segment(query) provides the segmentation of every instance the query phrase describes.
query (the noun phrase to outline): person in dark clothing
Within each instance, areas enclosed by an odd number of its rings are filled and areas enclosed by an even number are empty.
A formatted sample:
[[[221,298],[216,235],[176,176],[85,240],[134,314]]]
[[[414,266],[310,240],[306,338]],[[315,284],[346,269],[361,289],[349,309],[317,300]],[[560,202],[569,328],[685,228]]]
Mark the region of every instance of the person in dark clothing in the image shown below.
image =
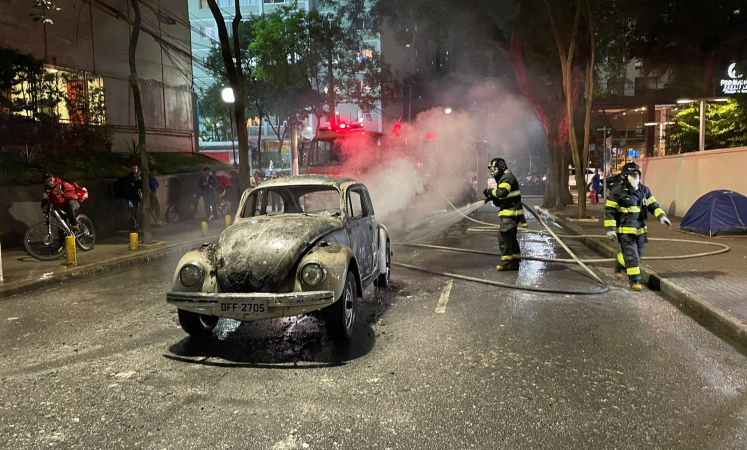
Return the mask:
[[[125,198],[128,202],[128,210],[130,218],[130,227],[133,232],[139,232],[139,208],[142,198],[142,181],[139,166],[140,165],[134,164],[131,167],[131,171],[125,178],[126,182],[125,187]]]
[[[74,186],[70,183],[64,182],[50,173],[45,175],[44,180],[45,190],[42,202],[42,208],[50,207],[60,211],[64,211],[67,217],[67,221],[71,229],[77,230],[77,221],[75,212],[80,206],[79,199]]]
[[[495,158],[489,163],[489,168],[498,186],[494,189],[485,189],[483,193],[486,201],[491,201],[500,208],[499,215],[500,220],[499,237],[499,245],[501,252],[501,264],[496,267],[497,271],[518,270],[521,257],[521,251],[517,236],[519,226],[524,223],[524,213],[521,201],[521,195],[518,181],[508,168],[503,158]]]
[[[163,225],[163,222],[160,221],[160,204],[156,193],[160,185],[156,177],[158,175],[156,171],[152,169],[149,173],[150,202],[151,214],[153,218],[156,225]]]
[[[618,254],[615,271],[619,280],[623,277],[621,272],[626,271],[629,279],[631,289],[635,291],[642,291],[639,262],[644,253],[646,243],[648,242],[646,220],[649,213],[653,214],[662,224],[671,227],[671,223],[648,188],[640,183],[642,171],[637,164],[630,162],[623,167],[622,172],[623,182],[612,189],[605,205],[605,225],[608,237],[620,243],[622,252]]]
[[[595,173],[592,178],[591,183],[590,182],[591,189],[595,197],[595,203],[598,203],[598,198],[599,192],[601,188],[601,178],[599,173],[599,169],[595,169]]]
[[[209,166],[203,169],[203,173],[198,182],[198,186],[202,191],[203,199],[207,220],[213,219],[217,213],[216,190],[220,187],[216,178],[211,174]]]

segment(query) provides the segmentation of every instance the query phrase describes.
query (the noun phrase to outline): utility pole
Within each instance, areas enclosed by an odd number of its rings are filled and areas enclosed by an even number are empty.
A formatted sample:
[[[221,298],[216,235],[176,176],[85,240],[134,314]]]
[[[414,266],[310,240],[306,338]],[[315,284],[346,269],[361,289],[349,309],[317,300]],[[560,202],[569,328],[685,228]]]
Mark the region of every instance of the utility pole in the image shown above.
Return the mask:
[[[139,6],[139,0],[130,0],[135,14],[135,18],[130,40],[129,49],[130,84],[133,95],[134,107],[138,130],[138,147],[140,151],[140,160],[143,200],[143,209],[144,231],[143,242],[146,246],[152,244],[152,235],[150,217],[150,189],[148,159],[146,145],[146,136],[143,111],[136,64],[136,53],[140,31],[142,17]]]

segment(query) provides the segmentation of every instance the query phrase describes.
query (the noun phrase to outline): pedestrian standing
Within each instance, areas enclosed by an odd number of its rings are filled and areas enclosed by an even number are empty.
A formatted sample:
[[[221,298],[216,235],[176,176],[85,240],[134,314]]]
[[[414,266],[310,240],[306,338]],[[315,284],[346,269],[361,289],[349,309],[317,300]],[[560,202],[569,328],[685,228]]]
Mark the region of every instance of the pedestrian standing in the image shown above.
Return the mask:
[[[262,181],[259,175],[259,171],[257,170],[255,170],[253,177],[253,187],[257,187]]]
[[[523,221],[524,213],[521,198],[519,183],[502,158],[494,158],[488,166],[490,171],[497,183],[497,187],[493,189],[484,189],[485,202],[492,200],[494,204],[500,208],[498,216],[500,220],[499,233],[499,245],[501,253],[501,263],[495,268],[499,271],[518,270],[521,258],[521,252],[517,236],[518,228]]]
[[[198,181],[198,186],[202,192],[207,220],[212,220],[217,212],[217,208],[215,192],[219,186],[215,177],[210,172],[210,168],[206,166],[203,170],[203,174]]]
[[[644,253],[646,243],[648,242],[646,220],[649,213],[653,214],[662,224],[671,227],[671,223],[651,193],[648,187],[640,183],[642,172],[640,167],[635,163],[631,162],[624,165],[621,173],[623,180],[620,184],[612,188],[605,206],[605,227],[609,238],[620,243],[622,252],[618,255],[615,270],[618,280],[623,278],[622,272],[626,270],[632,290],[637,291],[642,290],[639,262]]]
[[[128,209],[130,220],[130,229],[134,232],[139,232],[139,224],[140,204],[143,197],[141,173],[138,164],[133,164],[131,167],[131,171],[125,178],[125,198],[128,202]]]
[[[601,184],[601,178],[599,173],[599,169],[595,169],[595,173],[592,178],[591,184],[591,188],[595,197],[595,203],[598,203],[598,196]]]
[[[160,186],[160,185],[156,177],[158,175],[156,169],[151,169],[149,173],[150,202],[151,210],[151,216],[153,217],[155,225],[163,225],[163,222],[160,221],[160,204],[158,200],[157,194],[157,190]]]

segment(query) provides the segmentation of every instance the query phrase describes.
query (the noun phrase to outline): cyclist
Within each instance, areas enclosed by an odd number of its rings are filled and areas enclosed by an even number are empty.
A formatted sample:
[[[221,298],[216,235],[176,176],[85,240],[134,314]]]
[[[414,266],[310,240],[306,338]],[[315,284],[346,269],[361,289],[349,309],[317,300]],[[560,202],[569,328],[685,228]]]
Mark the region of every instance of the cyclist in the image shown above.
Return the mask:
[[[73,231],[78,231],[78,226],[75,211],[80,208],[79,198],[74,185],[63,181],[52,174],[48,172],[44,177],[45,192],[42,201],[42,208],[50,207],[65,212],[67,217],[66,220]]]

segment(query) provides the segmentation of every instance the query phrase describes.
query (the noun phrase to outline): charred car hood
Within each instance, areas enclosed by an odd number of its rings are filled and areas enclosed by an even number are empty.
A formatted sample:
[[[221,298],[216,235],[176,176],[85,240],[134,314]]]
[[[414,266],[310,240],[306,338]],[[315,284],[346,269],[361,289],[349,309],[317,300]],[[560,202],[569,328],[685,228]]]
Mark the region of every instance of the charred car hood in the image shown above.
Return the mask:
[[[338,218],[297,215],[270,216],[259,217],[235,224],[222,233],[219,239],[216,257],[217,278],[223,292],[276,292],[282,284],[299,259],[311,245],[326,234],[342,228],[342,221]]]

